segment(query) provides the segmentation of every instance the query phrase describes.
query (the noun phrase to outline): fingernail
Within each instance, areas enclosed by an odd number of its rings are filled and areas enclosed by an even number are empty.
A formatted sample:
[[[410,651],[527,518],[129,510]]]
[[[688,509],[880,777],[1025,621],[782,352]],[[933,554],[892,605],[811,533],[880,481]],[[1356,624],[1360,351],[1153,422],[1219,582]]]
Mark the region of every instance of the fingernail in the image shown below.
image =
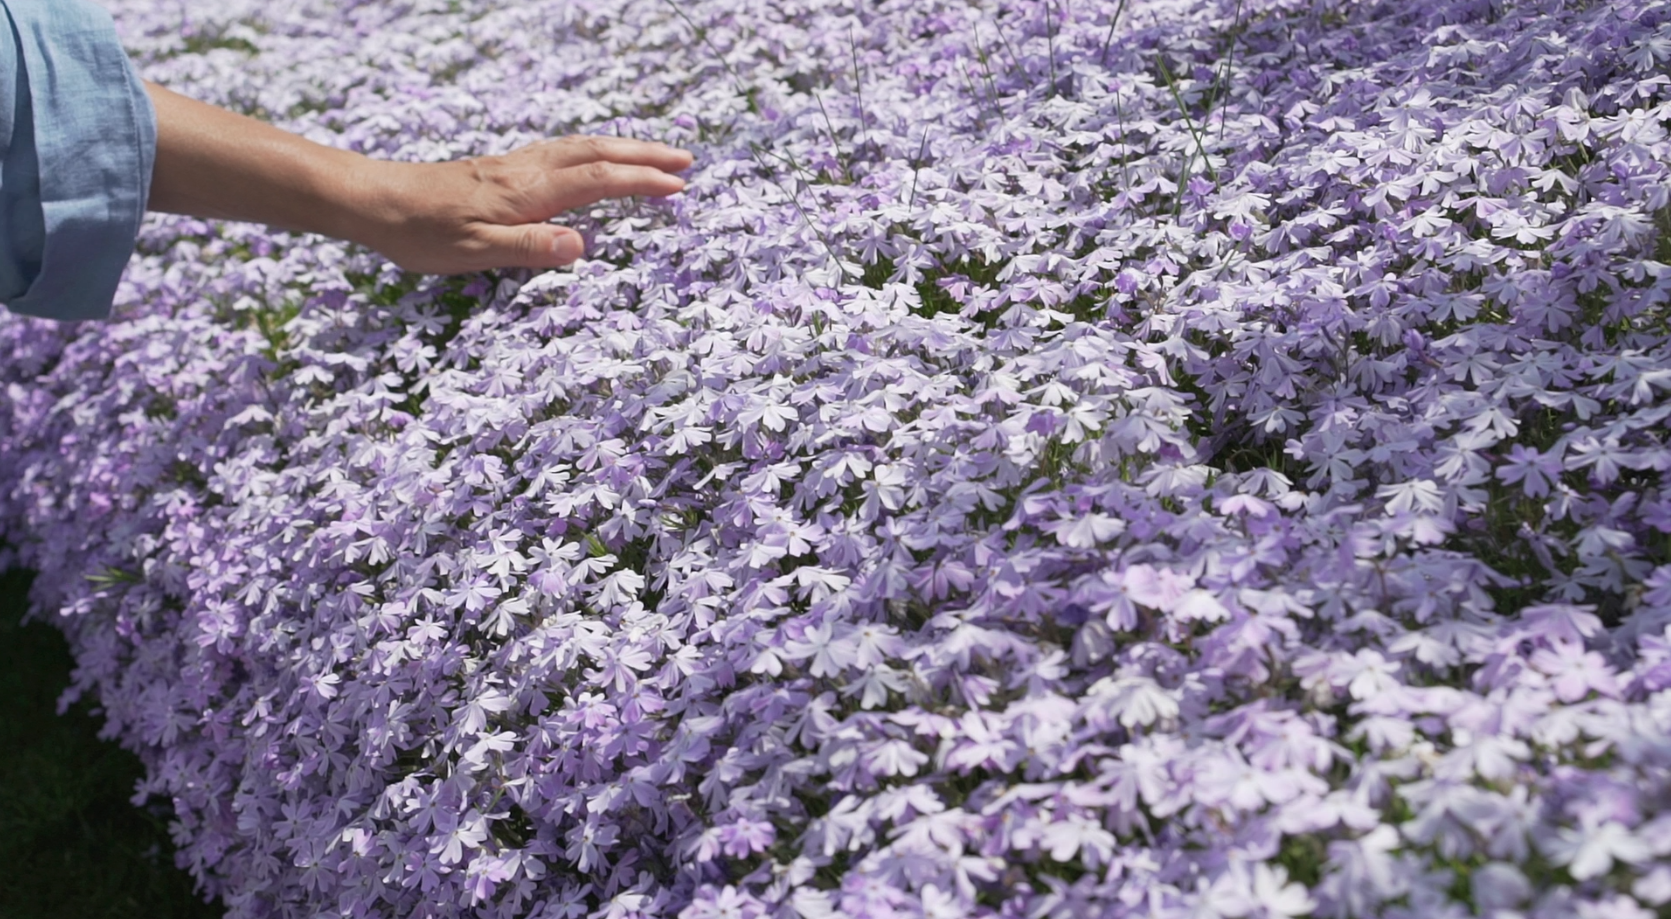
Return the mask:
[[[552,246],[552,252],[559,261],[566,263],[577,259],[583,255],[584,249],[583,241],[576,233],[563,233],[555,237]]]

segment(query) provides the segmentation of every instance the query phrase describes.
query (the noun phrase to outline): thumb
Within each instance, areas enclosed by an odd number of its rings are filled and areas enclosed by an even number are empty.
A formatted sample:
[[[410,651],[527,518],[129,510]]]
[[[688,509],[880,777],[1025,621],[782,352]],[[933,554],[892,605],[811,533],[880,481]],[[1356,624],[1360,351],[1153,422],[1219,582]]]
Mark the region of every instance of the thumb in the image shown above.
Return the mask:
[[[583,255],[585,248],[582,236],[572,229],[545,224],[531,224],[518,226],[487,226],[482,228],[481,237],[487,245],[479,257],[485,262],[483,268],[555,268],[571,263]]]

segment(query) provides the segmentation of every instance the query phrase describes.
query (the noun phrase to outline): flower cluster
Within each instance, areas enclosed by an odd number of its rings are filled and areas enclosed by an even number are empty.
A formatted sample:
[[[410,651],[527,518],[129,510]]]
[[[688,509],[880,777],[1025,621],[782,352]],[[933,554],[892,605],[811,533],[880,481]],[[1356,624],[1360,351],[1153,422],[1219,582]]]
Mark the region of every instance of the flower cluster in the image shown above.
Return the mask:
[[[149,78],[337,145],[407,160],[499,152],[543,136],[589,131],[670,140],[698,152],[687,192],[666,201],[615,202],[576,216],[593,254],[571,271],[444,279],[404,276],[370,252],[315,238],[165,216],[149,222],[111,323],[70,327],[0,318],[0,528],[78,653],[77,683],[149,769],[140,793],[172,800],[180,858],[235,917],[729,917],[1653,917],[1671,901],[1671,490],[1671,3],[1646,0],[551,0],[382,3],[117,0],[118,22]]]

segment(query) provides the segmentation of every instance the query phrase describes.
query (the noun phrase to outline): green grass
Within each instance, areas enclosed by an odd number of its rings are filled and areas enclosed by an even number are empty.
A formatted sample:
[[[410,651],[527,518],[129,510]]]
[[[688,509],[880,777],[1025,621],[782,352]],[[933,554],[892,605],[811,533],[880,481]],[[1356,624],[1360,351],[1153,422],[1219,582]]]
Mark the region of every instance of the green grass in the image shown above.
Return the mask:
[[[82,703],[63,716],[56,715],[55,699],[68,684],[72,661],[64,638],[47,624],[22,622],[30,575],[16,571],[0,574],[0,919],[209,919],[222,913],[194,895],[190,877],[173,866],[165,816],[129,803],[142,767],[133,755],[96,736],[99,722]]]

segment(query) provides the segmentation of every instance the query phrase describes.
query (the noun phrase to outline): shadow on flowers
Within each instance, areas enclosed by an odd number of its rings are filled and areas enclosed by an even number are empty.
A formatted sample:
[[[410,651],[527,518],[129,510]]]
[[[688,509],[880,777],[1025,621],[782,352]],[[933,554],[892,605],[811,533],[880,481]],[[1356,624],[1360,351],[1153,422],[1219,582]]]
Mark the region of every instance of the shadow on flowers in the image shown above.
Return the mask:
[[[96,735],[99,721],[80,703],[63,716],[55,714],[55,700],[68,682],[72,661],[63,637],[46,624],[22,621],[31,574],[19,570],[0,574],[0,748],[6,752],[0,759],[0,915],[10,919],[158,919],[218,917],[221,911],[198,900],[188,876],[173,866],[165,818],[132,806],[129,799],[142,770],[134,756]]]

